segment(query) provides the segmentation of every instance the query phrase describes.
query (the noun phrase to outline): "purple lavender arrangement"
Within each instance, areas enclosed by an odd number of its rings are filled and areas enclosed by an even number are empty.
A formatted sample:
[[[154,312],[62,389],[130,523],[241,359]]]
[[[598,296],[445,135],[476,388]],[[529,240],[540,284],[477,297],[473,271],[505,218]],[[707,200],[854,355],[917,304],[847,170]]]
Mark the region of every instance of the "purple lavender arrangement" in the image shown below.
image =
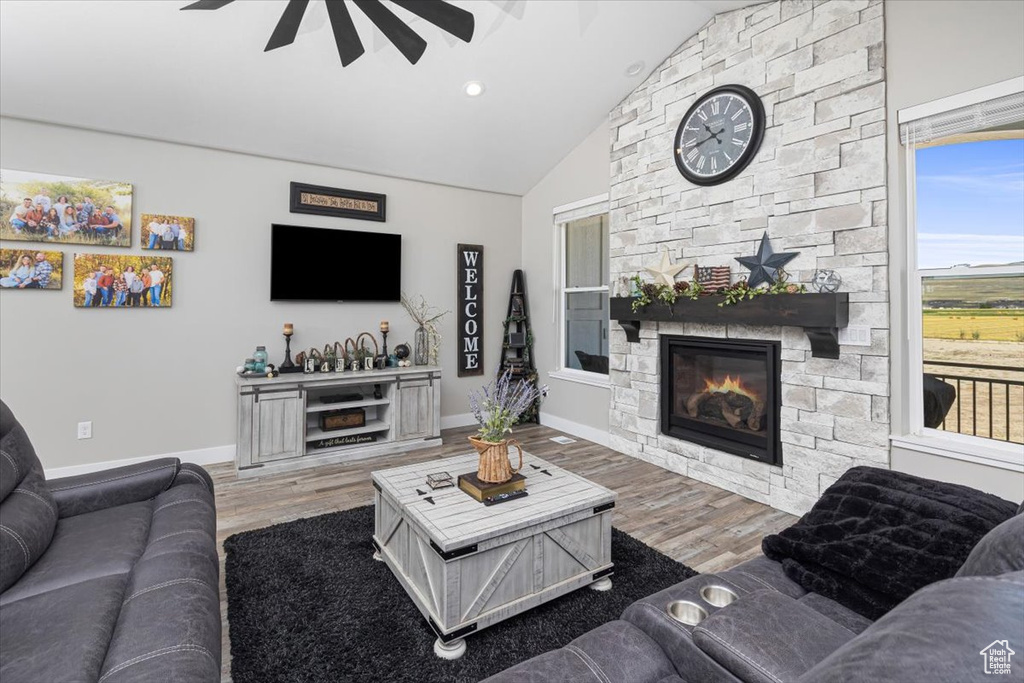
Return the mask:
[[[469,394],[469,402],[472,413],[480,425],[479,433],[482,440],[490,442],[500,442],[512,431],[512,427],[523,413],[537,400],[547,394],[547,385],[538,388],[529,382],[512,379],[511,370],[508,370],[498,378],[482,388]]]

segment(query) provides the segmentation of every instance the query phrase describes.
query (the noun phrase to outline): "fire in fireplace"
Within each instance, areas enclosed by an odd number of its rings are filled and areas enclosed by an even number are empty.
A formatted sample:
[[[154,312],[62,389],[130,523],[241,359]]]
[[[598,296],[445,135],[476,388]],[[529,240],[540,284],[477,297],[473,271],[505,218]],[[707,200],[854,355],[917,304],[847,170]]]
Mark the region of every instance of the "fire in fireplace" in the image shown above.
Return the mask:
[[[781,465],[781,449],[778,441],[780,381],[779,343],[770,342],[662,335],[661,340],[661,431],[666,434],[730,453],[777,465]]]

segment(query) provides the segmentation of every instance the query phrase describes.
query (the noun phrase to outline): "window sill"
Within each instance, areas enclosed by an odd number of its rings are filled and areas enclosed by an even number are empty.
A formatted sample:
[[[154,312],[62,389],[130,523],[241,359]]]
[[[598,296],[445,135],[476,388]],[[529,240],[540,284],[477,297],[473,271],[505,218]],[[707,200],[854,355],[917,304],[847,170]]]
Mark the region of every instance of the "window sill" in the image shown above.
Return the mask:
[[[936,435],[905,435],[889,437],[893,446],[905,449],[1012,471],[1024,473],[1024,447],[1019,444],[1000,442],[984,443],[990,440],[976,437],[948,434],[940,432]],[[927,430],[933,432],[937,430]]]
[[[547,373],[550,378],[582,384],[608,389],[610,386],[610,382],[608,376],[602,374],[571,369],[561,369]]]

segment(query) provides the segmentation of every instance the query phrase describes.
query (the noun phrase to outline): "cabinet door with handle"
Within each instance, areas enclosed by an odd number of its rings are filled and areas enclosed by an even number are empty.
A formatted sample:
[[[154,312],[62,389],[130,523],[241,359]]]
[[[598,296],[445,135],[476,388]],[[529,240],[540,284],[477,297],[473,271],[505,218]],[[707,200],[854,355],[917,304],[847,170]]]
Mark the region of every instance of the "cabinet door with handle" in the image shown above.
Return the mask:
[[[434,390],[432,378],[400,379],[398,383],[397,428],[397,439],[402,440],[420,438],[428,438],[434,435]]]
[[[255,399],[253,406],[253,462],[265,462],[297,457],[304,453],[305,425],[304,397],[301,390],[294,391],[260,392]]]

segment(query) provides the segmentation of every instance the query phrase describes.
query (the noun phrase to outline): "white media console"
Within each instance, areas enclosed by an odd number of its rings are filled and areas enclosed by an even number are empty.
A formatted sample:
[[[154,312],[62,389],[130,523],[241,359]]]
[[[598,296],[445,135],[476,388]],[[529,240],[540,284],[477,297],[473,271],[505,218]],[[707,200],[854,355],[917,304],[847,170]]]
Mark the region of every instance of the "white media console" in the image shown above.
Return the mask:
[[[433,366],[414,366],[407,368],[304,374],[283,374],[275,378],[236,378],[238,409],[237,419],[236,466],[239,477],[248,477],[367,458],[440,445],[440,368]],[[361,408],[365,413],[365,425],[325,431],[320,428],[319,413],[346,408]],[[339,395],[346,395],[349,401],[331,402]]]

